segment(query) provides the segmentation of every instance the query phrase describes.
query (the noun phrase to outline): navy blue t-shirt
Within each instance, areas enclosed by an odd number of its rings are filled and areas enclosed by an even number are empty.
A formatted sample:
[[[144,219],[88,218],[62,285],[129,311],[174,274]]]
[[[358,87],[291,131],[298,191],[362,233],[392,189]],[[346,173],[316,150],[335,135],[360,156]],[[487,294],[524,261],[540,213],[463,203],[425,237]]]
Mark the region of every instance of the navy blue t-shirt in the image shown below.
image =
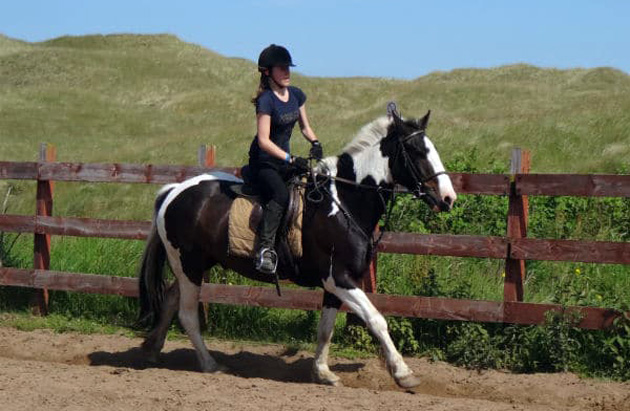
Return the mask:
[[[258,98],[256,106],[256,114],[267,114],[271,116],[270,136],[270,140],[286,152],[290,154],[290,140],[292,131],[296,122],[299,118],[299,108],[306,102],[306,95],[298,87],[288,86],[289,98],[286,103],[281,101],[271,89],[265,90]],[[258,136],[255,136],[249,149],[250,164],[255,165],[262,163],[269,163],[274,165],[278,165],[283,162],[268,154],[259,148],[258,141]]]

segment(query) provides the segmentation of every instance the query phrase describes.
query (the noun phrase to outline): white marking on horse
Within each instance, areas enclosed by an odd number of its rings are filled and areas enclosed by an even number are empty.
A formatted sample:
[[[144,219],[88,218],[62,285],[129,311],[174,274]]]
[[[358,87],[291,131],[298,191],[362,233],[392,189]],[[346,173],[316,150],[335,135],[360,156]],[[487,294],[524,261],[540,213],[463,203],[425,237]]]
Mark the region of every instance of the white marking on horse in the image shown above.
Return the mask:
[[[387,117],[381,117],[363,127],[357,134],[350,143],[347,144],[343,151],[351,157],[353,161],[353,170],[356,177],[355,181],[359,183],[368,177],[372,177],[375,181],[377,185],[383,183],[393,183],[393,177],[389,168],[388,158],[383,156],[381,152],[378,144],[387,134],[388,128],[392,122],[392,119]],[[320,173],[325,169],[330,176],[337,176],[338,171],[337,166],[338,157],[328,157],[322,161],[322,165],[317,169]],[[330,217],[335,215],[340,211],[337,203],[339,200],[336,183],[331,181],[330,191],[335,201],[331,201],[331,210],[328,216]]]
[[[374,306],[363,291],[358,288],[348,289],[337,287],[332,275],[329,275],[323,283],[325,289],[339,298],[342,302],[346,304],[350,310],[356,314],[363,320],[370,330],[379,340],[384,353],[387,365],[393,377],[398,380],[411,376],[412,372],[396,348],[388,332],[386,320]]]
[[[339,377],[334,374],[329,368],[328,361],[329,350],[334,328],[337,312],[337,308],[328,307],[324,307],[321,316],[319,323],[317,335],[318,343],[315,355],[313,367],[314,374],[320,382],[335,385],[339,382]]]
[[[198,312],[197,309],[199,299],[200,287],[192,283],[185,274],[181,262],[181,256],[179,250],[175,249],[170,242],[164,241],[165,248],[167,252],[169,263],[173,272],[179,283],[180,294],[179,319],[195,349],[202,372],[212,372],[218,370],[218,364],[215,359],[211,356],[204,342],[200,332]]]
[[[160,193],[172,189],[161,206],[157,214],[155,223],[159,234],[165,247],[169,263],[173,272],[179,283],[180,297],[179,318],[195,348],[202,371],[207,372],[212,372],[217,370],[219,366],[209,353],[200,333],[197,306],[199,298],[200,287],[191,282],[183,270],[180,251],[168,240],[164,217],[169,206],[179,195],[187,189],[206,181],[219,180],[237,182],[243,181],[230,174],[219,172],[209,174],[205,174],[191,178],[179,184],[164,186]]]
[[[445,168],[435,147],[430,139],[425,135],[424,139],[428,152],[427,158],[432,166],[435,173],[445,172]],[[437,177],[438,187],[442,200],[449,196],[453,202],[456,200],[457,196],[453,187],[451,180],[447,174],[442,174]]]
[[[353,161],[353,166],[357,182],[361,182],[368,177],[372,177],[375,181],[377,185],[383,183],[393,183],[393,178],[389,166],[388,158],[383,156],[378,143],[386,136],[389,128],[393,120],[388,117],[382,117],[363,127],[351,142],[344,148],[344,152],[350,155]]]
[[[172,184],[167,184],[161,187],[156,196],[157,197],[158,197],[164,193],[178,186],[181,183],[170,183]]]
[[[164,216],[168,207],[172,201],[184,191],[189,188],[206,181],[220,180],[238,183],[242,183],[243,180],[240,179],[231,174],[223,172],[211,172],[213,173],[204,174],[188,179],[178,184],[170,184],[163,187],[158,193],[162,193],[170,189],[172,189],[162,204],[157,214],[158,230],[162,239],[166,241],[164,222]]]
[[[323,174],[329,175],[333,177],[337,177],[337,165],[338,157],[328,157],[321,161],[320,165],[316,168],[316,172]],[[331,201],[331,210],[327,216],[332,217],[336,215],[340,210],[337,204],[340,202],[335,181],[332,178],[330,181],[330,193],[333,198],[333,201]]]

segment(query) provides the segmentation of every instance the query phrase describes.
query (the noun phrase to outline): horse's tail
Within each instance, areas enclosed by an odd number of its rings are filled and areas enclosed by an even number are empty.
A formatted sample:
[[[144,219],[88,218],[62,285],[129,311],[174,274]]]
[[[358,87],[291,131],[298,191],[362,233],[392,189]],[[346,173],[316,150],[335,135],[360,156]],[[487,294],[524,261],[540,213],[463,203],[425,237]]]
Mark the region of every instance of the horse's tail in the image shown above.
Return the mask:
[[[166,250],[157,230],[157,213],[167,196],[175,185],[170,185],[164,187],[158,194],[155,203],[155,209],[151,228],[147,240],[142,259],[142,262],[139,274],[139,296],[140,310],[136,326],[140,328],[154,328],[159,322],[161,314],[162,304],[165,298],[166,286],[166,282],[164,278],[164,268],[166,261]]]

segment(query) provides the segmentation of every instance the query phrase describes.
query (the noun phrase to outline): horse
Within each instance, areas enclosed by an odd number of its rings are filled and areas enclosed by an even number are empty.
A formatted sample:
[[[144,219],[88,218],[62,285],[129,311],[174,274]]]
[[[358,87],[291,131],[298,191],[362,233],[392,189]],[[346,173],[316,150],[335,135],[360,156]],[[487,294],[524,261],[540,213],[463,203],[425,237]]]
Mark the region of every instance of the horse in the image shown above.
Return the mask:
[[[435,211],[450,211],[457,197],[436,148],[426,134],[430,111],[420,119],[404,119],[395,108],[388,107],[388,113],[364,126],[339,155],[324,158],[313,169],[314,182],[307,186],[303,212],[302,257],[294,258],[285,246],[277,245],[278,255],[277,275],[298,285],[323,288],[323,305],[317,333],[317,344],[312,369],[314,382],[338,386],[341,380],[328,367],[328,355],[337,312],[343,303],[362,320],[380,343],[389,373],[400,387],[409,388],[419,385],[420,380],[407,365],[389,335],[386,321],[358,285],[371,260],[375,244],[373,232],[398,187],[403,186]],[[156,198],[153,222],[143,255],[139,277],[140,320],[150,325],[142,349],[151,361],[156,361],[163,346],[167,331],[176,312],[180,321],[195,349],[202,373],[225,370],[209,353],[200,333],[198,313],[198,302],[204,271],[218,264],[252,279],[272,283],[274,279],[255,270],[253,259],[231,256],[228,252],[228,213],[235,196],[231,186],[244,182],[228,173],[210,172],[161,189]],[[167,259],[176,280],[166,285],[163,272]]]

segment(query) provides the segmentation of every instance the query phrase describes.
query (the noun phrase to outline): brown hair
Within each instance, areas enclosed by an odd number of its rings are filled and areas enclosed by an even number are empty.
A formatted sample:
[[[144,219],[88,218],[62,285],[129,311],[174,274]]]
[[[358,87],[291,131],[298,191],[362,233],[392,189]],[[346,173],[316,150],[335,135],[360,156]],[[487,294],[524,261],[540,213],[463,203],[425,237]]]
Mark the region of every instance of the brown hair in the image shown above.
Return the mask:
[[[255,94],[252,98],[251,100],[252,104],[256,105],[259,97],[266,90],[270,89],[270,87],[269,80],[270,80],[269,76],[262,72],[261,73],[260,80],[258,88]]]

